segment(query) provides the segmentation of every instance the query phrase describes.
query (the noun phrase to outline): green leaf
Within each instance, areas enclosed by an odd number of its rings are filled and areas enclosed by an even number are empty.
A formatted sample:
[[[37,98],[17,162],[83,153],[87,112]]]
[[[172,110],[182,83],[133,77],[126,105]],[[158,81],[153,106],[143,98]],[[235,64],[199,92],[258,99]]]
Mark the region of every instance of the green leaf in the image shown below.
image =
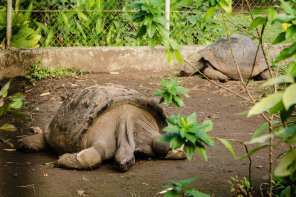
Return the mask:
[[[286,31],[286,40],[293,38],[296,34],[296,25],[291,25],[293,26],[288,27]]]
[[[176,86],[176,92],[180,93],[184,95],[187,97],[189,97],[188,94],[188,92],[184,87],[180,86]],[[186,96],[186,95],[187,95],[188,96]]]
[[[269,21],[272,22],[273,22],[274,19],[277,14],[277,12],[273,7],[269,7],[266,11],[267,16]]]
[[[167,87],[169,84],[169,82],[164,79],[162,79],[160,83],[162,85],[165,87]]]
[[[205,15],[204,14],[203,22],[204,22],[211,17],[212,17],[216,9],[215,7],[210,7],[207,11]]]
[[[54,31],[52,30],[50,30],[45,41],[45,47],[49,47],[54,37]]]
[[[153,21],[152,24],[148,25],[147,28],[148,26],[147,31],[148,35],[150,38],[154,38],[153,37],[156,31],[156,25]]]
[[[194,153],[195,148],[194,144],[193,144],[190,142],[186,142],[184,146],[184,149],[183,149],[186,156],[189,162],[192,158]]]
[[[266,143],[261,145],[260,146],[253,149],[248,153],[245,154],[238,158],[235,159],[243,159],[247,157],[252,155],[258,151],[266,147],[272,146],[268,143]]]
[[[224,9],[228,16],[231,16],[232,8],[232,0],[220,0],[219,3],[222,9]]]
[[[264,9],[262,8],[257,8],[253,10],[246,14],[249,15],[257,15],[264,11]]]
[[[20,100],[19,100],[12,102],[11,107],[11,108],[18,109],[22,107],[22,101]]]
[[[282,13],[277,15],[276,16],[274,20],[274,22],[285,23],[291,23],[295,18],[295,16],[293,15],[287,15],[286,13]]]
[[[284,107],[280,112],[280,117],[283,124],[290,116],[291,118],[291,116],[294,111],[295,107],[295,105],[292,106],[288,109],[290,110],[286,110]]]
[[[183,187],[195,181],[198,177],[197,176],[195,177],[184,180],[178,181],[171,180],[176,186],[184,188]]]
[[[77,28],[82,35],[84,39],[86,39],[86,35],[83,30],[83,29],[80,24],[76,21],[76,24]]]
[[[227,140],[219,138],[217,138],[220,142],[224,144],[225,147],[228,148],[228,149],[233,155],[235,158],[235,154],[233,149],[231,145]]]
[[[141,16],[145,16],[146,12],[141,10],[135,14],[134,15],[132,18],[132,21],[136,22],[140,22],[145,19],[145,18]]]
[[[175,56],[178,62],[183,66],[183,60],[180,53],[176,48],[174,51],[175,52]]]
[[[172,100],[172,94],[165,94],[164,97],[165,104],[167,107]]]
[[[288,75],[282,75],[275,78],[272,78],[270,79],[261,86],[259,87],[264,87],[269,86],[280,83],[294,83],[294,81],[293,77],[292,77]]]
[[[283,139],[290,144],[294,144],[296,143],[295,139],[296,141],[296,127],[293,125],[290,126],[286,128],[283,128],[276,132],[275,133],[276,136]]]
[[[176,149],[182,146],[185,142],[180,136],[176,136],[172,138],[171,141],[171,149],[175,150]]]
[[[283,102],[286,109],[287,110],[294,104],[296,104],[296,83],[293,84],[287,87],[283,95]]]
[[[61,15],[65,25],[69,31],[71,28],[71,26],[67,17],[65,13],[61,12],[60,11],[60,15]]]
[[[259,137],[253,138],[248,142],[246,142],[246,144],[250,144],[261,143],[265,142],[266,140],[271,138],[275,136],[275,134],[273,133],[268,133],[270,134],[266,134]]]
[[[291,151],[285,155],[280,161],[274,172],[274,175],[280,177],[284,177],[289,175],[293,173],[296,169],[296,164],[295,166],[296,158],[296,151]]]
[[[287,74],[291,76],[295,75],[296,73],[296,63],[293,61],[291,62],[287,65]]]
[[[203,132],[197,132],[199,133],[195,133],[196,138],[205,143],[207,146],[212,147],[214,146],[214,141],[207,135]]]
[[[11,80],[5,84],[0,91],[0,97],[4,98],[7,97],[8,91],[10,84]]]
[[[280,0],[281,4],[281,6],[286,13],[293,15],[295,14],[294,8],[290,5],[289,1],[287,2],[283,0]]]
[[[189,125],[194,125],[192,124],[196,123],[196,113],[195,112],[191,114],[187,117],[187,122],[185,122]]]
[[[179,132],[180,130],[180,128],[176,125],[174,125],[167,121],[168,122],[168,126],[163,129],[163,131],[170,132]]]
[[[167,60],[171,66],[173,63],[174,57],[174,53],[171,49],[167,49],[165,52],[165,53]]]
[[[171,100],[175,101],[176,104],[174,104],[178,107],[183,106],[185,106],[183,99],[178,95],[173,95],[172,97],[173,99]]]
[[[273,45],[276,44],[280,43],[286,40],[286,32],[281,32],[275,39],[272,43]]]
[[[188,192],[187,193],[193,197],[211,197],[211,195],[206,194],[191,188],[190,189],[186,189],[184,190]]]
[[[17,129],[14,125],[7,123],[6,123],[0,127],[0,130],[9,131],[16,131]]]
[[[206,119],[203,123],[202,121],[202,125],[206,125],[206,127],[202,130],[205,132],[211,131],[213,128],[213,124],[211,119],[207,120]]]
[[[185,138],[187,139],[194,144],[195,144],[196,140],[196,138],[194,134],[186,133]]]
[[[268,127],[269,129],[269,125],[267,122],[263,124],[263,126],[262,124],[260,128],[255,131],[251,138],[251,140],[257,137],[263,133]]]
[[[281,102],[283,95],[282,91],[277,93],[273,94],[266,96],[268,97],[263,98],[252,107],[248,114],[248,117],[259,114],[265,111],[267,111],[273,107],[280,102]]]
[[[205,161],[208,161],[207,157],[206,150],[205,148],[197,147],[195,147],[195,148]]]
[[[164,197],[173,197],[178,196],[182,193],[180,192],[178,192],[174,190],[171,190],[167,192],[164,194]]]
[[[266,23],[266,18],[262,17],[257,17],[253,20],[255,21],[252,21],[250,25],[249,30],[251,30],[260,25],[265,25]]]
[[[144,25],[142,25],[139,31],[135,37],[135,38],[139,38],[145,35],[146,33],[146,26]]]
[[[175,137],[179,136],[179,134],[175,133],[166,133],[168,134],[163,134],[161,137],[157,138],[156,142],[157,140],[157,142],[166,143],[170,143],[172,138]]]
[[[166,89],[160,89],[156,90],[153,94],[153,95],[158,96],[165,94],[167,91]]]
[[[296,54],[296,43],[293,44],[289,47],[285,49],[280,52],[280,55],[277,56],[275,62],[277,63],[290,57]]]
[[[184,128],[181,128],[180,131],[180,136],[184,139],[185,136],[187,132]]]

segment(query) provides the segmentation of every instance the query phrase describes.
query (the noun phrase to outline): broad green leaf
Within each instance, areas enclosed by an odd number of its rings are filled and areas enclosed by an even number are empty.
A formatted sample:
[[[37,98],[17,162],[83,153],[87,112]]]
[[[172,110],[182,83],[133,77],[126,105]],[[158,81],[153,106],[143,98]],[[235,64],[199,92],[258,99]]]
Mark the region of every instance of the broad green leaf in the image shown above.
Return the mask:
[[[169,82],[164,79],[162,79],[160,83],[162,85],[166,87],[169,85]]]
[[[260,128],[255,131],[251,138],[251,140],[259,136],[268,128],[269,128],[269,124],[267,122],[263,124],[263,126],[262,124]]]
[[[231,145],[227,140],[219,138],[217,138],[222,144],[223,142],[223,144],[233,155],[235,158],[235,154],[233,149]]]
[[[164,97],[165,104],[167,107],[172,100],[172,95],[170,94],[165,94]]]
[[[185,142],[180,136],[176,136],[172,138],[171,141],[171,149],[175,150],[176,149],[182,146]]]
[[[296,83],[293,84],[287,87],[283,95],[283,102],[286,109],[287,110],[294,104],[296,104]]]
[[[195,148],[205,161],[208,161],[207,154],[206,153],[206,149],[204,148],[199,147],[195,147]]]
[[[281,4],[281,6],[286,13],[293,15],[295,14],[295,10],[294,12],[295,9],[290,5],[289,1],[280,0]]]
[[[171,66],[173,63],[174,57],[174,53],[171,49],[167,49],[165,52],[165,53],[167,60]]]
[[[173,98],[172,101],[174,101],[176,106],[178,107],[185,106],[183,99],[178,95],[173,95],[172,98]]]
[[[139,31],[135,37],[135,38],[139,38],[145,35],[146,33],[146,26],[144,25],[142,25]]]
[[[83,29],[80,24],[76,21],[76,24],[77,28],[82,35],[84,39],[86,39],[86,35],[83,30]]]
[[[156,141],[158,142],[165,143],[170,143],[172,138],[180,135],[176,133],[166,133],[168,134],[163,134],[159,139],[158,137]]]
[[[206,194],[191,188],[190,189],[186,189],[184,190],[188,192],[187,193],[191,195],[193,197],[211,197],[211,195]]]
[[[293,26],[288,27],[286,31],[286,38],[287,40],[293,38],[296,34],[296,25],[291,25]]]
[[[232,0],[220,0],[219,3],[222,9],[224,9],[228,16],[231,16],[232,10]]]
[[[193,144],[190,142],[186,142],[184,146],[184,149],[183,149],[186,156],[189,162],[192,158],[194,153],[195,148],[194,144]]]
[[[8,113],[13,115],[16,116],[25,117],[23,116],[27,116],[29,115],[15,110],[9,110]]]
[[[296,73],[296,63],[293,61],[291,62],[287,65],[287,74],[291,76],[295,75]]]
[[[176,86],[178,84],[178,80],[176,79],[169,81],[169,85],[172,87]]]
[[[259,143],[263,143],[267,140],[275,136],[275,135],[274,133],[270,133],[268,134],[262,135],[259,137],[253,138],[248,142],[245,143],[247,144],[252,144]]]
[[[197,124],[192,125],[194,126],[190,128],[190,132],[192,133],[207,132],[205,130],[210,126],[207,124],[195,123]]]
[[[186,133],[185,138],[187,139],[194,144],[195,144],[196,140],[196,138],[194,134]]]
[[[96,33],[97,35],[102,32],[103,32],[104,28],[104,21],[103,20],[99,18],[96,22]]]
[[[176,86],[176,92],[183,94],[184,96],[189,97],[188,92],[184,87],[180,86]]]
[[[293,15],[287,15],[286,13],[283,13],[276,15],[274,19],[274,22],[287,23],[291,23],[291,21],[295,20],[295,16]]]
[[[187,132],[186,129],[182,128],[180,130],[180,136],[184,139]]]
[[[270,86],[275,84],[282,83],[293,83],[294,81],[293,77],[292,77],[288,75],[282,75],[275,78],[272,78],[270,79],[261,86],[262,87]]]
[[[250,25],[249,30],[251,30],[260,25],[265,25],[266,21],[266,18],[262,17],[257,17],[253,20],[255,21],[252,21]]]
[[[296,54],[296,43],[293,44],[289,47],[285,49],[280,52],[280,55],[277,56],[275,62],[277,63],[290,57]]]
[[[18,109],[22,107],[22,101],[20,100],[19,100],[12,102],[11,107],[11,108]]]
[[[183,187],[195,181],[198,177],[197,176],[195,177],[184,180],[178,181],[173,181],[172,179],[172,182],[176,184],[178,186]]]
[[[175,52],[175,56],[178,62],[183,66],[183,60],[180,53],[176,48],[174,51]]]
[[[246,14],[249,15],[257,15],[264,11],[264,9],[262,8],[255,8],[255,9],[251,11],[248,13]]]
[[[281,102],[283,95],[282,91],[277,93],[273,94],[266,96],[268,97],[263,98],[253,106],[250,110],[248,114],[248,117],[259,114],[265,111],[267,111],[273,107],[280,102]]]
[[[144,4],[141,2],[135,2],[137,3],[130,4],[129,7],[134,8],[142,8],[140,7]]]
[[[191,114],[187,117],[187,124],[191,125],[192,124],[196,123],[196,113],[195,112]]]
[[[135,16],[132,17],[132,21],[137,22],[142,22],[143,19],[144,21],[144,17],[141,16],[143,16],[147,13],[146,12],[141,10],[142,11],[140,11],[133,15]]]
[[[214,13],[216,9],[215,7],[210,7],[207,11],[205,15],[204,14],[203,22],[204,22],[212,16],[213,16]]]
[[[153,93],[153,95],[158,96],[165,94],[167,91],[166,89],[159,89]]]
[[[159,41],[157,36],[156,35],[155,33],[152,39],[151,37],[148,41],[148,45],[150,50],[152,51],[156,45]]]
[[[283,128],[276,132],[275,133],[276,136],[283,139],[288,143],[291,144],[295,144],[296,142],[296,127],[293,125],[290,126],[286,128]]]
[[[173,39],[169,38],[168,41],[169,39],[169,43],[171,47],[175,50],[180,50],[181,48],[179,44]]]
[[[153,19],[153,15],[151,14],[146,14],[145,17],[144,22],[143,20],[144,25],[147,25],[152,23]]]
[[[269,7],[266,11],[267,16],[269,21],[272,23],[274,19],[277,14],[277,12],[273,7]]]
[[[89,19],[83,12],[77,12],[78,16],[80,19],[81,20],[82,19],[86,21],[90,20]]]
[[[61,12],[60,13],[61,15],[65,25],[66,26],[69,31],[71,28],[68,18],[65,13]]]
[[[213,128],[213,124],[211,119],[207,120],[206,120],[202,122],[203,123],[201,124],[207,126],[202,130],[205,132],[211,131]]]
[[[5,84],[0,91],[0,97],[4,98],[7,97],[9,86],[10,88],[10,84],[11,80]]]
[[[296,169],[296,164],[295,166],[296,158],[296,151],[291,151],[285,155],[280,161],[274,172],[275,176],[282,177],[288,176],[289,175],[293,173]]]
[[[153,21],[151,24],[147,26],[147,32],[149,37],[152,38],[153,38],[154,35],[156,31],[156,25]]]
[[[196,138],[205,143],[207,146],[212,147],[214,146],[214,142],[208,135],[203,132],[197,132],[199,133],[195,133]]]
[[[271,145],[268,143],[267,143],[260,145],[260,146],[253,149],[248,153],[245,154],[238,158],[235,159],[243,159],[247,157],[252,155],[258,151],[266,147],[269,147]]]
[[[273,45],[276,44],[280,43],[286,40],[286,32],[282,32],[279,34],[278,35],[272,43]]]
[[[179,132],[180,130],[180,128],[176,125],[174,125],[168,122],[168,126],[163,129],[163,131],[170,132]]]
[[[295,106],[295,105],[292,106],[288,109],[290,110],[286,110],[283,106],[283,108],[280,112],[280,117],[283,124],[287,119],[288,121],[289,116],[290,118],[293,112],[294,112]]]
[[[46,40],[45,41],[45,47],[49,47],[54,37],[54,31],[52,30],[50,30],[48,35],[47,36]]]
[[[14,125],[7,123],[6,123],[0,127],[0,130],[9,131],[16,131],[17,129]]]

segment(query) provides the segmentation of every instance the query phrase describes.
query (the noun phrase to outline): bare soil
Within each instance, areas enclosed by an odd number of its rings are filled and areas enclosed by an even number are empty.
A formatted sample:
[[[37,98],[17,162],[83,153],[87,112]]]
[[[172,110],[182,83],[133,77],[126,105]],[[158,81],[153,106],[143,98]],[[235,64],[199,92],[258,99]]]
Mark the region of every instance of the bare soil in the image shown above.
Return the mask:
[[[54,168],[53,163],[59,156],[51,150],[43,152],[28,154],[16,151],[9,151],[10,147],[7,143],[0,143],[0,197],[25,197],[38,196],[42,197],[61,196],[160,196],[159,192],[163,190],[162,185],[169,184],[171,180],[181,180],[198,176],[197,180],[189,186],[215,197],[233,196],[230,191],[231,187],[227,181],[232,177],[249,177],[249,159],[235,160],[231,153],[217,140],[215,146],[207,149],[208,161],[205,161],[196,153],[191,161],[183,160],[164,160],[142,157],[136,159],[136,163],[129,171],[122,173],[115,170],[112,160],[104,162],[100,168],[89,171],[80,171]],[[63,101],[73,90],[84,88],[97,84],[118,84],[135,89],[150,98],[155,90],[161,88],[160,81],[163,77],[167,79],[176,77],[170,72],[166,73],[146,72],[134,72],[130,71],[117,74],[100,73],[90,74],[76,78],[66,78],[38,81],[34,86],[23,78],[17,78],[12,81],[10,92],[23,92],[26,96],[24,112],[30,114],[31,118],[19,119],[12,117],[7,117],[0,119],[0,124],[7,122],[13,122],[19,129],[15,132],[5,132],[1,131],[0,136],[14,143],[23,136],[32,134],[30,127],[39,127],[44,130],[46,124],[49,124]],[[208,81],[195,76],[180,78],[183,86],[189,90],[190,98],[184,99],[186,107],[178,108],[172,106],[164,107],[169,116],[180,113],[186,116],[196,111],[198,122],[207,119],[212,119],[215,128],[208,135],[215,137],[248,141],[254,131],[258,129],[264,121],[260,116],[248,118],[244,115],[236,115],[236,113],[244,111],[250,108],[251,104],[229,92],[214,85]],[[255,196],[261,196],[260,189],[265,188],[268,181],[268,150],[263,150],[252,156],[252,181],[254,188]],[[230,81],[222,85],[246,97],[246,93],[238,82]],[[237,156],[245,154],[245,148],[238,142],[231,142]],[[249,85],[251,92],[258,96],[262,94],[255,87],[262,82],[254,82]],[[277,148],[275,152],[281,152]],[[7,81],[2,81],[2,85]],[[282,149],[287,147],[278,147]]]

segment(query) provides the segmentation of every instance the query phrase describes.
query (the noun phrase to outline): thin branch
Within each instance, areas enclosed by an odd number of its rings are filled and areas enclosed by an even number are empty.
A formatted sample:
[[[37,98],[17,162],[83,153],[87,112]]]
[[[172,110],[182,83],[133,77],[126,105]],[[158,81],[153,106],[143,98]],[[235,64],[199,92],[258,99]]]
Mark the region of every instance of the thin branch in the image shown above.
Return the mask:
[[[260,39],[258,37],[249,32],[243,28],[241,26],[237,25],[228,19],[225,20],[230,23],[236,27],[240,30],[248,34],[254,38],[256,39]]]

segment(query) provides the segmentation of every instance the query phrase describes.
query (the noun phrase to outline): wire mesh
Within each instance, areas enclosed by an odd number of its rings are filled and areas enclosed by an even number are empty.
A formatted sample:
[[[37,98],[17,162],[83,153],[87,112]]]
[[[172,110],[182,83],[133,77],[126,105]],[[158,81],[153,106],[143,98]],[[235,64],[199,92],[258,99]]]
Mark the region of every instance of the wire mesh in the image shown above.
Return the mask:
[[[128,5],[135,1],[131,0],[32,0],[23,0],[21,1],[13,1],[13,9],[18,12],[13,13],[13,35],[18,32],[23,24],[27,25],[31,32],[30,36],[28,35],[27,40],[33,38],[39,42],[33,46],[47,47],[98,46],[142,46],[147,44],[145,38],[141,40],[135,39],[136,31],[139,25],[131,21],[132,16],[134,11]],[[171,26],[171,36],[176,39],[179,43],[184,45],[201,44],[198,39],[202,38],[211,42],[213,32],[220,31],[216,20],[208,20],[206,30],[201,21],[204,13],[208,7],[202,0],[171,0],[171,10],[170,19],[175,25]],[[0,44],[5,38],[5,33],[2,33],[3,29],[1,25],[1,17],[3,18],[5,14],[5,2],[1,1],[0,6],[0,40]],[[233,0],[233,9],[240,12],[247,10],[244,0]],[[250,4],[252,8],[260,6],[262,1],[256,0],[250,0]],[[274,0],[266,0],[266,4]]]

